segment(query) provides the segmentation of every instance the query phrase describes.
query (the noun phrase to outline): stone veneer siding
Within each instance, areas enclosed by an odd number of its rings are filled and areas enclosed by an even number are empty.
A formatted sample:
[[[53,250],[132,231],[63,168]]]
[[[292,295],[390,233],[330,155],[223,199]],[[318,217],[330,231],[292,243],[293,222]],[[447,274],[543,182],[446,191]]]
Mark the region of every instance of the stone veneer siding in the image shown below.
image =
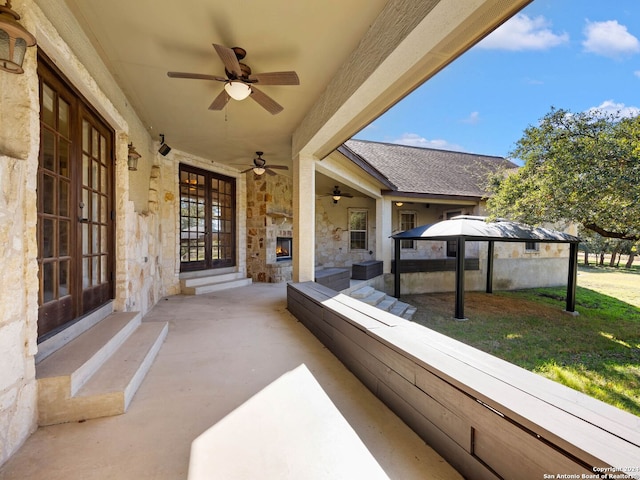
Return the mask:
[[[260,176],[247,172],[247,273],[255,282],[280,283],[292,280],[292,260],[278,262],[275,251],[277,237],[293,237],[292,208],[293,183],[290,177],[278,174],[274,176],[266,174]]]
[[[36,428],[37,416],[37,391],[34,359],[36,352],[38,275],[36,229],[36,195],[39,140],[39,107],[35,49],[29,48],[24,64],[25,74],[17,75],[0,72],[0,241],[2,248],[0,255],[0,362],[0,466],[13,453]],[[33,27],[28,14],[21,21],[28,29]],[[13,9],[22,7],[21,2],[15,2]]]

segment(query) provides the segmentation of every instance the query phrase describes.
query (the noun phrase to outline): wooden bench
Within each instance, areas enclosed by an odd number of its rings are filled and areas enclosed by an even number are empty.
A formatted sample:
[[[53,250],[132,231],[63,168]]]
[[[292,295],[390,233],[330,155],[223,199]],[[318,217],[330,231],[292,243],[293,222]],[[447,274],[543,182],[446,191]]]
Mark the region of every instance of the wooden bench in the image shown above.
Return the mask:
[[[315,282],[337,291],[341,291],[350,288],[350,273],[349,269],[343,268],[327,268],[325,269],[317,269],[315,272]]]
[[[600,471],[612,475],[626,473],[631,478],[640,478],[640,471],[618,471],[625,468],[636,468],[640,453],[640,421],[638,417],[426,328],[393,315],[312,282],[287,285],[287,308],[376,395],[422,438],[466,478],[483,479],[539,478],[560,473],[576,475],[582,478],[605,478],[594,476]]]
[[[352,269],[351,278],[358,280],[368,280],[383,274],[383,261],[371,260],[367,261],[353,264]]]

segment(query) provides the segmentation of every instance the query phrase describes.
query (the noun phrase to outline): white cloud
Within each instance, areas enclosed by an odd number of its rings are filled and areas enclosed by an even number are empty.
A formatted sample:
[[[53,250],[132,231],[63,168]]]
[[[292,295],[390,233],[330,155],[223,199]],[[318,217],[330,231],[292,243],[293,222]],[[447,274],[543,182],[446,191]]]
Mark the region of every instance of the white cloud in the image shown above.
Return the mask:
[[[437,139],[429,140],[415,133],[404,133],[401,137],[391,142],[391,143],[424,148],[429,148],[445,150],[465,151],[465,149],[458,145],[450,143],[442,139]]]
[[[596,54],[608,57],[615,58],[640,52],[640,42],[635,36],[628,32],[627,27],[618,23],[616,20],[611,21],[597,22],[587,22],[584,32],[586,38],[582,43],[585,51]]]
[[[479,112],[475,111],[469,114],[469,116],[462,120],[462,123],[465,123],[473,125],[477,124],[480,120],[480,117]]]
[[[542,16],[531,18],[524,14],[517,14],[498,28],[477,45],[478,47],[488,49],[497,49],[514,51],[529,50],[544,50],[569,42],[569,35],[566,33],[559,34],[553,33],[549,27],[550,23]]]
[[[609,115],[615,115],[621,117],[626,117],[630,118],[640,115],[640,108],[632,106],[627,106],[622,103],[617,103],[612,100],[606,100],[600,105],[596,107],[591,107],[587,112],[593,113],[597,111]]]
[[[640,70],[638,70],[634,72],[634,75],[638,77],[639,79],[640,77]]]

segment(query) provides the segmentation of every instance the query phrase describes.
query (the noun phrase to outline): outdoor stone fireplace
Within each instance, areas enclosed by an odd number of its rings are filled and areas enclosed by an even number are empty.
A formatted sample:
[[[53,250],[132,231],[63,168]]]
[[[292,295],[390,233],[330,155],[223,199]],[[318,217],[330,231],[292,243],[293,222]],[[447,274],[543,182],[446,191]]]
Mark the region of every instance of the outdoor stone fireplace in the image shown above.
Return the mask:
[[[291,260],[292,258],[293,246],[292,237],[282,237],[278,236],[276,239],[276,257],[277,261]]]
[[[280,283],[292,280],[293,231],[292,198],[292,179],[280,174],[273,176],[267,175],[257,176],[250,172],[247,175],[247,272],[255,282]]]

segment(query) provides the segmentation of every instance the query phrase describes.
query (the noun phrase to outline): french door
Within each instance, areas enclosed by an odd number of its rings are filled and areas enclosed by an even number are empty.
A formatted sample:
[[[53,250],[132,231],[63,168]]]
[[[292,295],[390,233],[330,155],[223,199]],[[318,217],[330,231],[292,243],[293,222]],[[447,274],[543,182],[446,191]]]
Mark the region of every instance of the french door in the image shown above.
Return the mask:
[[[112,219],[113,199],[113,132],[92,110],[62,77],[58,76],[43,57],[39,57],[40,130],[41,138],[39,158],[37,196],[38,214],[37,221],[39,284],[38,336],[40,340],[113,298],[113,223]]]
[[[186,165],[180,165],[180,257],[181,271],[193,271],[234,266],[236,253],[235,218],[235,179]]]

